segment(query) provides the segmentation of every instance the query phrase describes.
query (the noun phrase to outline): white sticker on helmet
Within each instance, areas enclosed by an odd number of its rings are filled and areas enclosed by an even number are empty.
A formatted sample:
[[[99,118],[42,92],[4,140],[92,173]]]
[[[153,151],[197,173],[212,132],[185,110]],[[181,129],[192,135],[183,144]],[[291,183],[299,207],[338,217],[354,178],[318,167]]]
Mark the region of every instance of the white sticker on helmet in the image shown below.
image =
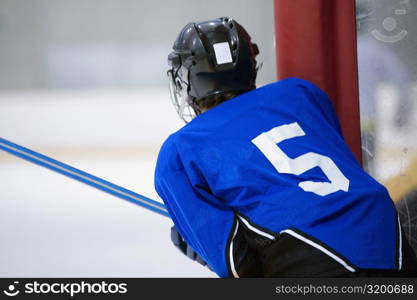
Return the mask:
[[[229,63],[233,62],[232,56],[228,42],[224,42],[220,43],[212,44],[215,52],[216,60],[218,65],[223,64]]]

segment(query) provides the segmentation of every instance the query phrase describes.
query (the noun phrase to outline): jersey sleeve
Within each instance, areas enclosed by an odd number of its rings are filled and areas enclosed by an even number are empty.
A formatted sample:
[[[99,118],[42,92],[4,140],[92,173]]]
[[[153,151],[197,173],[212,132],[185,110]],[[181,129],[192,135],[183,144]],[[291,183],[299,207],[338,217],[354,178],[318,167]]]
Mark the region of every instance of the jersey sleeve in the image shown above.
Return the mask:
[[[206,187],[202,184],[203,180],[196,175],[196,170],[192,170],[192,167],[185,164],[181,158],[173,141],[169,138],[161,148],[158,158],[155,174],[155,187],[157,192],[164,202],[171,217],[178,231],[183,237],[189,246],[201,256],[205,260],[212,270],[216,272],[220,277],[228,277],[232,276],[229,259],[230,255],[229,251],[231,236],[236,226],[236,222],[233,211],[208,191]]]

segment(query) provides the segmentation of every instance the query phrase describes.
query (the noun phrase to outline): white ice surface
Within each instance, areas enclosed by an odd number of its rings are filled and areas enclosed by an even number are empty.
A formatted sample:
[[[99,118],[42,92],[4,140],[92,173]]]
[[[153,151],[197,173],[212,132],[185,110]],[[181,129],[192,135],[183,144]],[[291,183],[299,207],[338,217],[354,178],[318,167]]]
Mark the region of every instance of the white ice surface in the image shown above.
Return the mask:
[[[171,220],[63,176],[0,151],[0,277],[212,277],[216,275],[207,269],[183,256],[170,242]],[[19,143],[154,199],[159,200],[153,187],[153,171],[160,143],[181,125],[169,101],[168,94],[165,90],[148,91],[108,91],[62,92],[0,93],[0,136]]]

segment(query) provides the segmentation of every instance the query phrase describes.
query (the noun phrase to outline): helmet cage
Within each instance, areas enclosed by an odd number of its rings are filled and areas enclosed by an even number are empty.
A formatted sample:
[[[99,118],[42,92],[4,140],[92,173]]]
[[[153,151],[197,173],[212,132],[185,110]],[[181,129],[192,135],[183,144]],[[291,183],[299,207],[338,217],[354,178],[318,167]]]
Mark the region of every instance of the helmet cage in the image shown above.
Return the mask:
[[[180,76],[178,74],[180,68],[178,68],[174,75],[174,69],[167,70],[167,74],[170,94],[171,100],[175,109],[182,120],[186,123],[190,122],[196,115],[192,105],[193,100],[191,96],[189,96],[189,84],[183,80],[184,79]]]

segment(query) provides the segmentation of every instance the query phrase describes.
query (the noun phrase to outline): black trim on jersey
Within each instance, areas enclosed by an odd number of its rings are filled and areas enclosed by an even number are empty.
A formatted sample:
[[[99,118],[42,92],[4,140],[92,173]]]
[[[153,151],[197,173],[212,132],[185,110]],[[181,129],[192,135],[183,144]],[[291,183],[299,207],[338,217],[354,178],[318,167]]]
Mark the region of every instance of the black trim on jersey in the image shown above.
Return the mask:
[[[238,224],[238,220],[236,216],[234,216],[234,220],[229,234],[226,246],[226,260],[227,268],[229,273],[229,277],[234,278],[234,277],[230,262],[233,257],[230,257],[230,248],[233,241],[233,239],[234,233],[239,223]]]
[[[342,260],[350,267],[355,270],[356,270],[360,269],[352,263],[352,262],[342,255],[321,241],[314,237],[296,228],[292,227],[288,228],[283,230],[283,231],[287,230],[291,230],[302,236],[307,239],[321,246],[331,253],[336,256]],[[285,233],[289,235],[291,234],[287,233]],[[281,233],[284,234],[285,232]]]
[[[243,214],[239,212],[236,212],[236,214],[244,219],[252,226],[257,229],[273,236],[275,240],[279,235],[279,233],[277,233],[266,228],[256,224],[251,221],[248,217]],[[248,229],[246,225],[242,223],[243,226],[249,230],[252,231],[249,227]]]

